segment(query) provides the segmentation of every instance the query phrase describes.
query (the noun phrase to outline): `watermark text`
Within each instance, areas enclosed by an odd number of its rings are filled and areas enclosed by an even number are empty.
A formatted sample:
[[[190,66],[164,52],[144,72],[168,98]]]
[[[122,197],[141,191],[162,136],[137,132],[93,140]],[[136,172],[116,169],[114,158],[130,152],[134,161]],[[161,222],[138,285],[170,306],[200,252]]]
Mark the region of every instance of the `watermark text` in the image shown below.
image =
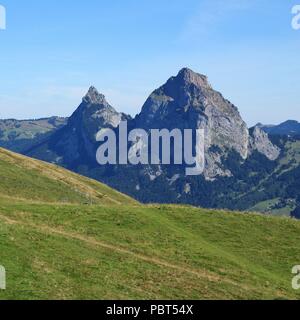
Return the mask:
[[[126,121],[122,121],[117,130],[107,129],[103,129],[98,132],[96,139],[98,142],[102,142],[97,151],[96,160],[101,165],[140,165],[186,165],[186,176],[192,176],[201,175],[205,167],[205,159],[204,154],[205,146],[204,129],[196,129],[198,130],[186,129],[183,130],[177,129],[170,130],[166,129],[152,129],[148,131],[141,129],[134,129],[128,133],[128,125]]]

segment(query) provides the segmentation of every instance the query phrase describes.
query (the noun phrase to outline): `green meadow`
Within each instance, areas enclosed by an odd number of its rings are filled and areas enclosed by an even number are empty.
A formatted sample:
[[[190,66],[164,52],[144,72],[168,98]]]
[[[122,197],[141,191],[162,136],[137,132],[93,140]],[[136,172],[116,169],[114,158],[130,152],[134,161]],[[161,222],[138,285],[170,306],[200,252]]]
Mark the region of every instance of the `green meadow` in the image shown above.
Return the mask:
[[[82,177],[58,167],[25,157],[0,149],[0,264],[6,268],[7,278],[7,289],[0,291],[0,300],[13,299],[37,300],[42,299],[300,299],[300,292],[292,289],[292,266],[300,264],[300,222],[288,218],[202,209],[185,206],[161,205],[143,205],[95,181]]]

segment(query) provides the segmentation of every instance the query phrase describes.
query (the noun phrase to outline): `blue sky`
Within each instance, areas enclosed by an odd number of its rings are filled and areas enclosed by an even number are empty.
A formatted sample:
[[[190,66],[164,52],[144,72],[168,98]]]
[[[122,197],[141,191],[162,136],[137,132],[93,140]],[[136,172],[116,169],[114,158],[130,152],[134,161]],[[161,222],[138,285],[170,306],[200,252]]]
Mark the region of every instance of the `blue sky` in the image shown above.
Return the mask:
[[[7,29],[0,32],[0,118],[35,118],[54,115],[66,116],[73,112],[90,85],[96,86],[116,109],[134,115],[138,112],[149,94],[185,66],[208,76],[212,85],[236,105],[249,125],[259,122],[276,123],[289,119],[300,120],[300,32],[291,28],[292,8],[299,0],[175,0],[171,1],[161,0],[59,0],[0,0],[0,4],[7,8]]]

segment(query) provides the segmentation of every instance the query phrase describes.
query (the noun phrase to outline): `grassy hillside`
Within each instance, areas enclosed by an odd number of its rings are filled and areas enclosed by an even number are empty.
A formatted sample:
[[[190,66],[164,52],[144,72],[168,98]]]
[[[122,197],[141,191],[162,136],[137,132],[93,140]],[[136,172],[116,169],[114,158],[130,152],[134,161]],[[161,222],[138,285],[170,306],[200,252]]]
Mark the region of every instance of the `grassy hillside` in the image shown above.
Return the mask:
[[[68,203],[95,204],[138,204],[134,200],[96,181],[77,175],[71,172],[51,164],[46,163],[22,156],[0,148],[0,198],[6,197],[20,199],[26,199],[26,201],[35,201]]]
[[[300,299],[300,293],[291,289],[291,268],[299,263],[300,222],[289,219],[200,209],[190,207],[168,206],[143,206],[124,196],[96,182],[81,177],[57,167],[0,150],[0,264],[7,269],[7,291],[0,291],[0,299],[192,299]]]

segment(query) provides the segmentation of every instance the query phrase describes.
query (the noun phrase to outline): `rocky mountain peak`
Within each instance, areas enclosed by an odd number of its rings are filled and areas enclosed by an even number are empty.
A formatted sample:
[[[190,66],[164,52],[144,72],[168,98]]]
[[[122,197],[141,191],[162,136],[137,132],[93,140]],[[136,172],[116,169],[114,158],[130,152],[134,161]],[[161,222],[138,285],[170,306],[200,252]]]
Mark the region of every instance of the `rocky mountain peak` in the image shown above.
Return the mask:
[[[62,155],[62,160],[60,156],[56,158],[58,159],[72,165],[78,161],[95,162],[96,146],[96,136],[99,131],[104,128],[116,128],[123,119],[129,119],[130,117],[116,111],[106,100],[104,95],[99,93],[95,87],[91,86],[85,96],[83,97],[82,102],[69,119],[67,125],[58,132],[59,137],[55,136],[51,142],[58,155]],[[58,160],[52,161],[56,163]]]
[[[187,68],[182,68],[176,76],[171,77],[166,83],[152,93],[143,106],[142,111],[138,118],[141,122],[150,124],[150,122],[157,124],[157,120],[169,121],[178,117],[181,122],[184,115],[188,118],[188,114],[193,117],[196,113],[221,113],[228,118],[239,116],[237,108],[223,97],[218,91],[215,91],[209,83],[206,76],[195,72]]]
[[[175,80],[175,81],[183,83],[184,85],[188,85],[192,84],[199,88],[212,89],[211,85],[209,84],[207,76],[197,73],[192,70],[188,68],[184,68],[180,70],[177,76],[172,79]]]
[[[180,115],[179,112],[187,113],[190,110],[194,109],[205,108],[204,104],[205,96],[209,96],[212,89],[207,80],[206,76],[196,73],[190,69],[186,68],[182,68],[176,76],[171,77],[166,83],[152,93],[146,101],[138,118],[139,122],[151,124],[149,123],[152,122],[157,123],[157,120],[169,121]]]
[[[68,123],[69,127],[76,128],[76,129],[81,128],[81,131],[88,135],[91,140],[95,140],[95,134],[103,127],[112,127],[114,128],[118,126],[122,118],[127,117],[121,113],[117,112],[107,101],[104,95],[98,92],[98,90],[93,86],[91,86],[86,94],[83,98],[82,102],[70,118]]]
[[[204,174],[207,179],[213,179],[217,176],[230,176],[230,172],[224,168],[223,159],[226,155],[232,151],[236,151],[245,161],[254,150],[266,155],[267,159],[274,160],[278,158],[280,151],[277,147],[273,145],[269,139],[268,135],[257,127],[250,136],[248,128],[241,116],[237,108],[210,85],[206,76],[195,72],[187,68],[183,68],[175,77],[171,77],[165,84],[153,92],[147,100],[142,109],[142,111],[136,118],[136,125],[141,128],[149,129],[158,128],[167,128],[171,130],[176,128],[183,129],[205,129],[206,166]],[[210,150],[218,150],[218,152],[214,152]]]
[[[102,104],[107,103],[104,95],[99,93],[97,89],[93,86],[91,86],[88,91],[86,95],[83,98],[83,102],[85,102],[89,104]]]

